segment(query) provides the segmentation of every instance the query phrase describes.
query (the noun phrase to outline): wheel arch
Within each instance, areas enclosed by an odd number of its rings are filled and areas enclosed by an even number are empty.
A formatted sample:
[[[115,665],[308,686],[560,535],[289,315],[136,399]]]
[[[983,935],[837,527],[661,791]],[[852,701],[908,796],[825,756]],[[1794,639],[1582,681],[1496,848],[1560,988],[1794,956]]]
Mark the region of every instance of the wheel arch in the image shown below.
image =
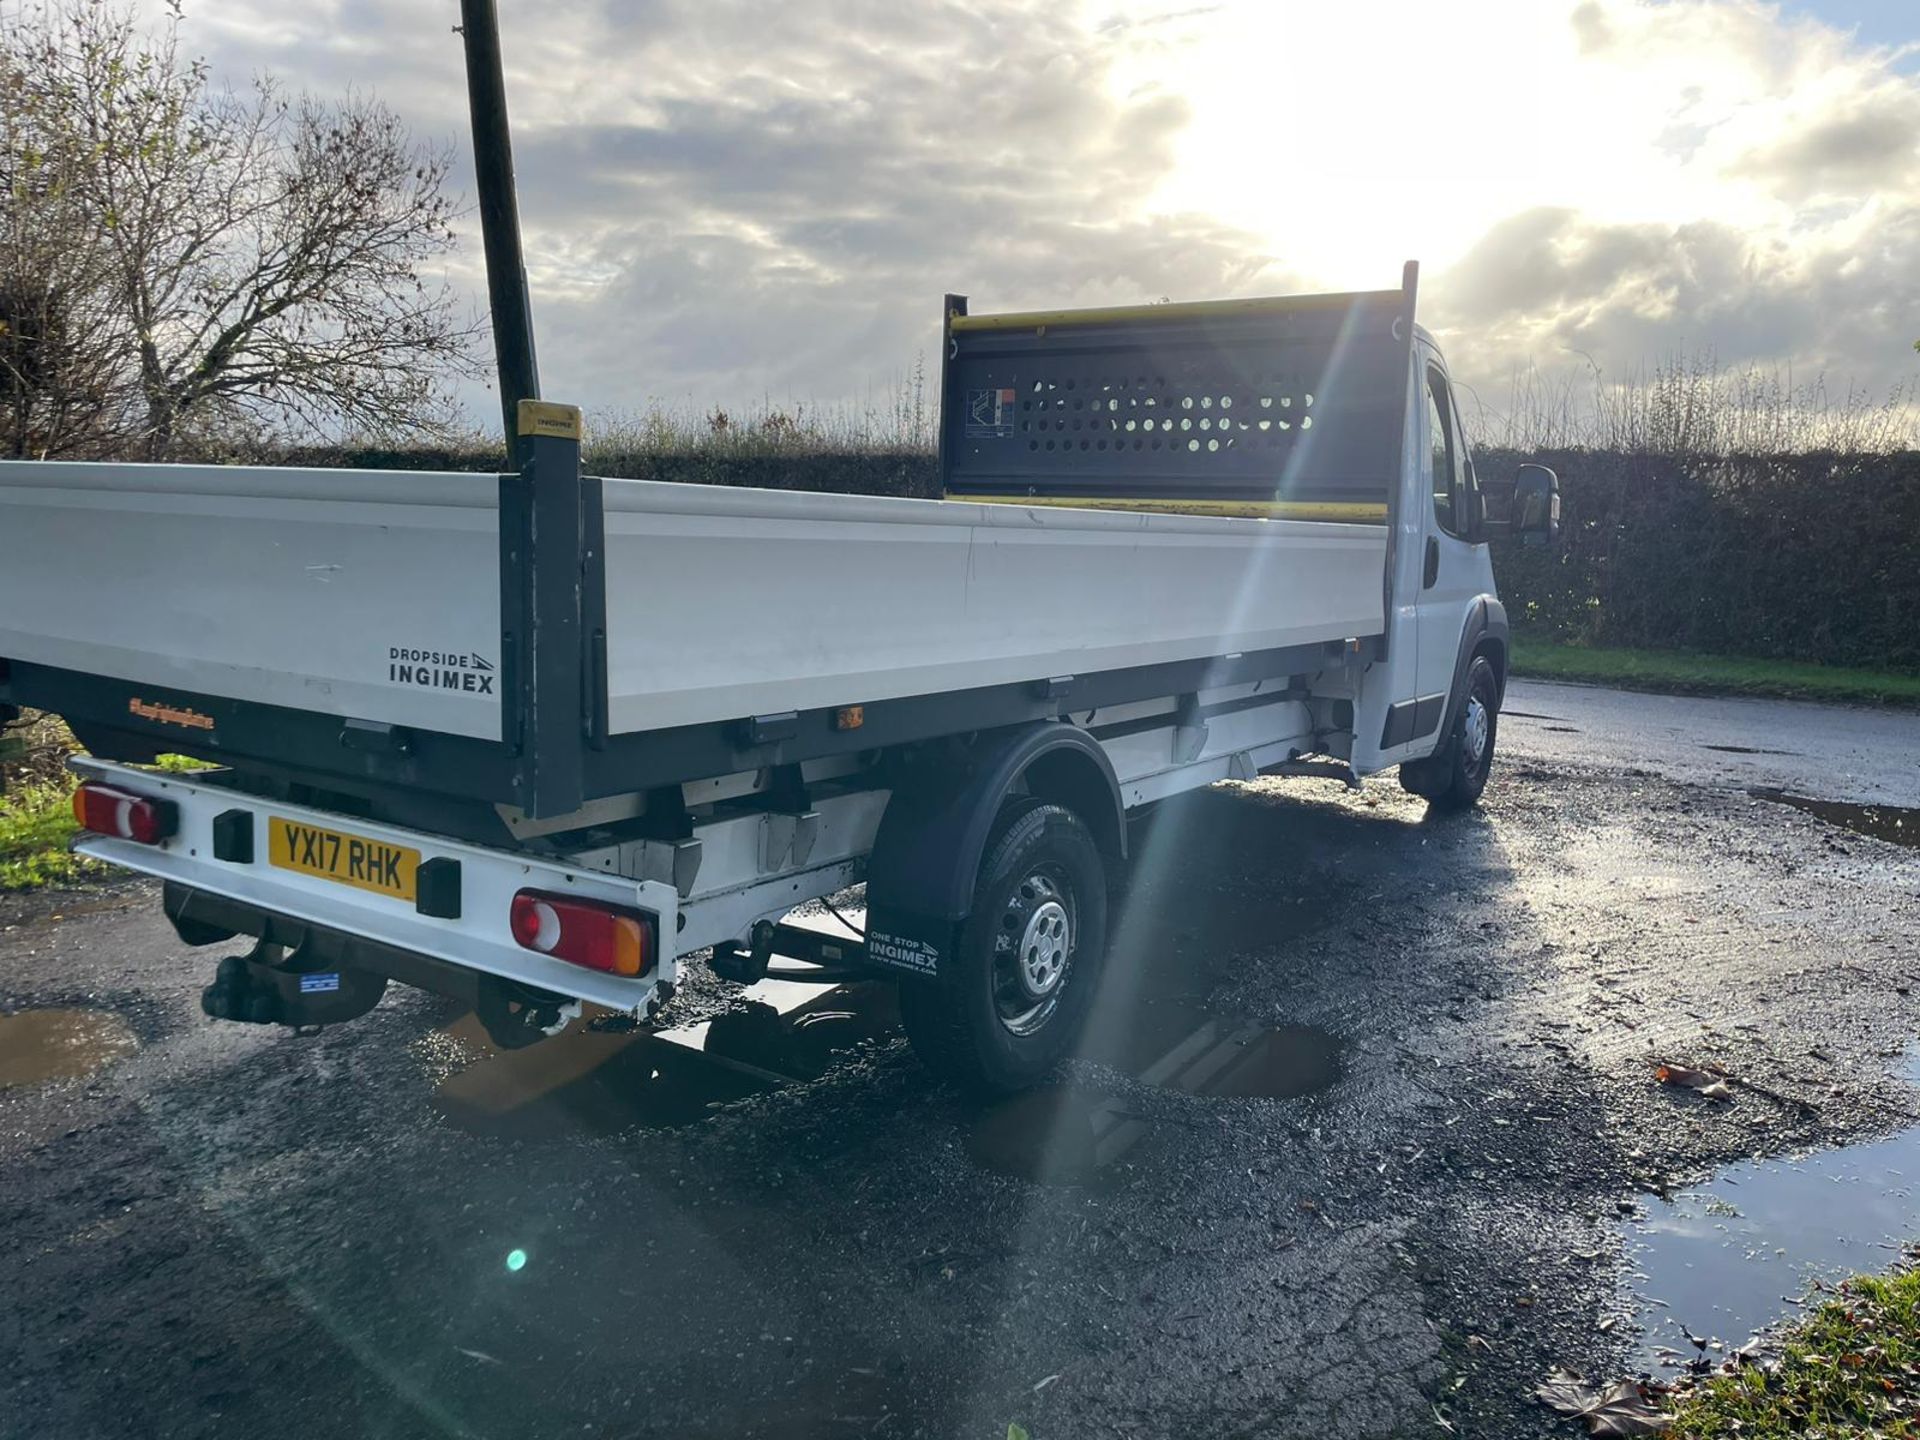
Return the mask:
[[[1123,801],[1111,763],[1098,742],[1077,727],[1062,721],[1042,721],[981,736],[961,754],[935,753],[901,769],[878,829],[867,867],[869,951],[878,963],[931,974],[951,951],[957,928],[970,912],[976,877],[994,820],[1010,795],[1024,793],[1063,806],[1083,820],[1111,869],[1124,862],[1126,845]]]
[[[1467,614],[1460,638],[1447,706],[1443,714],[1440,733],[1443,738],[1451,733],[1465,702],[1468,675],[1474,660],[1484,655],[1494,669],[1499,698],[1503,703],[1507,676],[1510,629],[1504,605],[1495,596],[1483,595],[1476,598]]]
[[[1469,667],[1473,658],[1486,657],[1494,671],[1500,697],[1503,703],[1509,668],[1509,639],[1504,633],[1496,634],[1488,632],[1483,634],[1474,647],[1468,661]]]

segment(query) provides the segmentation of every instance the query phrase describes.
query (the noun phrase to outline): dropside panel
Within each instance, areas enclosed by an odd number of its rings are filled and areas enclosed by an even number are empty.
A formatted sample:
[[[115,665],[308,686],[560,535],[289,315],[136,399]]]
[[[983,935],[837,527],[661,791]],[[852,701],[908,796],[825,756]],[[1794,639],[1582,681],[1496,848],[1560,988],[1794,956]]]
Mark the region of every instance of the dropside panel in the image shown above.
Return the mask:
[[[189,736],[197,716],[178,696],[210,696],[489,740],[501,736],[498,477],[494,475],[30,462],[0,463],[0,657],[151,685],[153,694],[131,697]]]
[[[850,705],[1378,635],[1383,624],[1385,528],[715,488],[610,479],[604,482],[610,730],[617,734],[828,706]]]

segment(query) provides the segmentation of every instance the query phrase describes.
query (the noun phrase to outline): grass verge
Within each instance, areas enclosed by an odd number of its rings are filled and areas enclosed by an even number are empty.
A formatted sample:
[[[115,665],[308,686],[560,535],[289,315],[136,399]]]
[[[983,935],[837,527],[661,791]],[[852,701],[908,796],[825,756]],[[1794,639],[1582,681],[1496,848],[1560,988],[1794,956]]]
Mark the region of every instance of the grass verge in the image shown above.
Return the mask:
[[[69,846],[78,828],[71,809],[75,778],[66,768],[66,759],[79,749],[68,730],[55,716],[31,715],[18,727],[6,733],[7,749],[0,753],[0,779],[6,783],[0,794],[0,890],[20,890],[73,884],[109,873],[107,865],[72,853]],[[184,772],[204,768],[203,763],[177,754],[158,757],[158,769]]]
[[[73,883],[105,872],[105,866],[70,853],[68,846],[77,827],[71,809],[72,778],[64,764],[76,747],[68,730],[57,718],[29,713],[19,725],[4,731],[5,750],[0,757],[0,867],[0,889],[15,890]]]
[[[0,797],[0,889],[15,890],[69,884],[105,873],[102,863],[72,853],[68,847],[77,828],[71,808],[71,785],[53,780],[20,786]]]
[[[1829,700],[1920,708],[1920,676],[1781,661],[1685,652],[1578,647],[1513,636],[1513,672],[1521,677],[1581,681],[1627,688],[1682,693]]]
[[[1920,1437],[1920,1270],[1911,1268],[1886,1277],[1861,1277],[1844,1283],[1836,1296],[1790,1332],[1777,1366],[1746,1368],[1711,1379],[1674,1405],[1670,1440],[1784,1440],[1788,1437]]]

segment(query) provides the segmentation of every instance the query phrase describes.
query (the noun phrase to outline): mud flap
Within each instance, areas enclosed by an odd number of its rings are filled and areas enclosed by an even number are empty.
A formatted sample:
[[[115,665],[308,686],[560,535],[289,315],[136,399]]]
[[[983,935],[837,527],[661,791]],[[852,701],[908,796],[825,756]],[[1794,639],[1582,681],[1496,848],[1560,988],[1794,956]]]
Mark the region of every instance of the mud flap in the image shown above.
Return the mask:
[[[943,956],[951,952],[957,928],[951,920],[882,907],[870,907],[868,914],[867,957],[874,964],[912,975],[930,977],[938,973]]]

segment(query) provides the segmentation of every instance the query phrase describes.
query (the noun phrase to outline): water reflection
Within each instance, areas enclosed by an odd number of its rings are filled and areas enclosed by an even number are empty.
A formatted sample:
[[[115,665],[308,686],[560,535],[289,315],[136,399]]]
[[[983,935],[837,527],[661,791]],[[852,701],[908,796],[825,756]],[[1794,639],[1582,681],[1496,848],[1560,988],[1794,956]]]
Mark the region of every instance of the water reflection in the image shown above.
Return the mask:
[[[113,1013],[83,1009],[41,1009],[0,1016],[0,1088],[21,1087],[65,1079],[84,1078],[138,1048],[137,1039],[125,1021]]]
[[[1887,1140],[1793,1159],[1751,1162],[1730,1167],[1706,1184],[1650,1205],[1644,1217],[1627,1222],[1625,1240],[1645,1329],[1640,1366],[1654,1368],[1698,1355],[1688,1334],[1736,1349],[1756,1332],[1795,1313],[1794,1302],[1814,1280],[1888,1269],[1920,1226],[1914,1179],[1920,1176],[1920,1126]]]

